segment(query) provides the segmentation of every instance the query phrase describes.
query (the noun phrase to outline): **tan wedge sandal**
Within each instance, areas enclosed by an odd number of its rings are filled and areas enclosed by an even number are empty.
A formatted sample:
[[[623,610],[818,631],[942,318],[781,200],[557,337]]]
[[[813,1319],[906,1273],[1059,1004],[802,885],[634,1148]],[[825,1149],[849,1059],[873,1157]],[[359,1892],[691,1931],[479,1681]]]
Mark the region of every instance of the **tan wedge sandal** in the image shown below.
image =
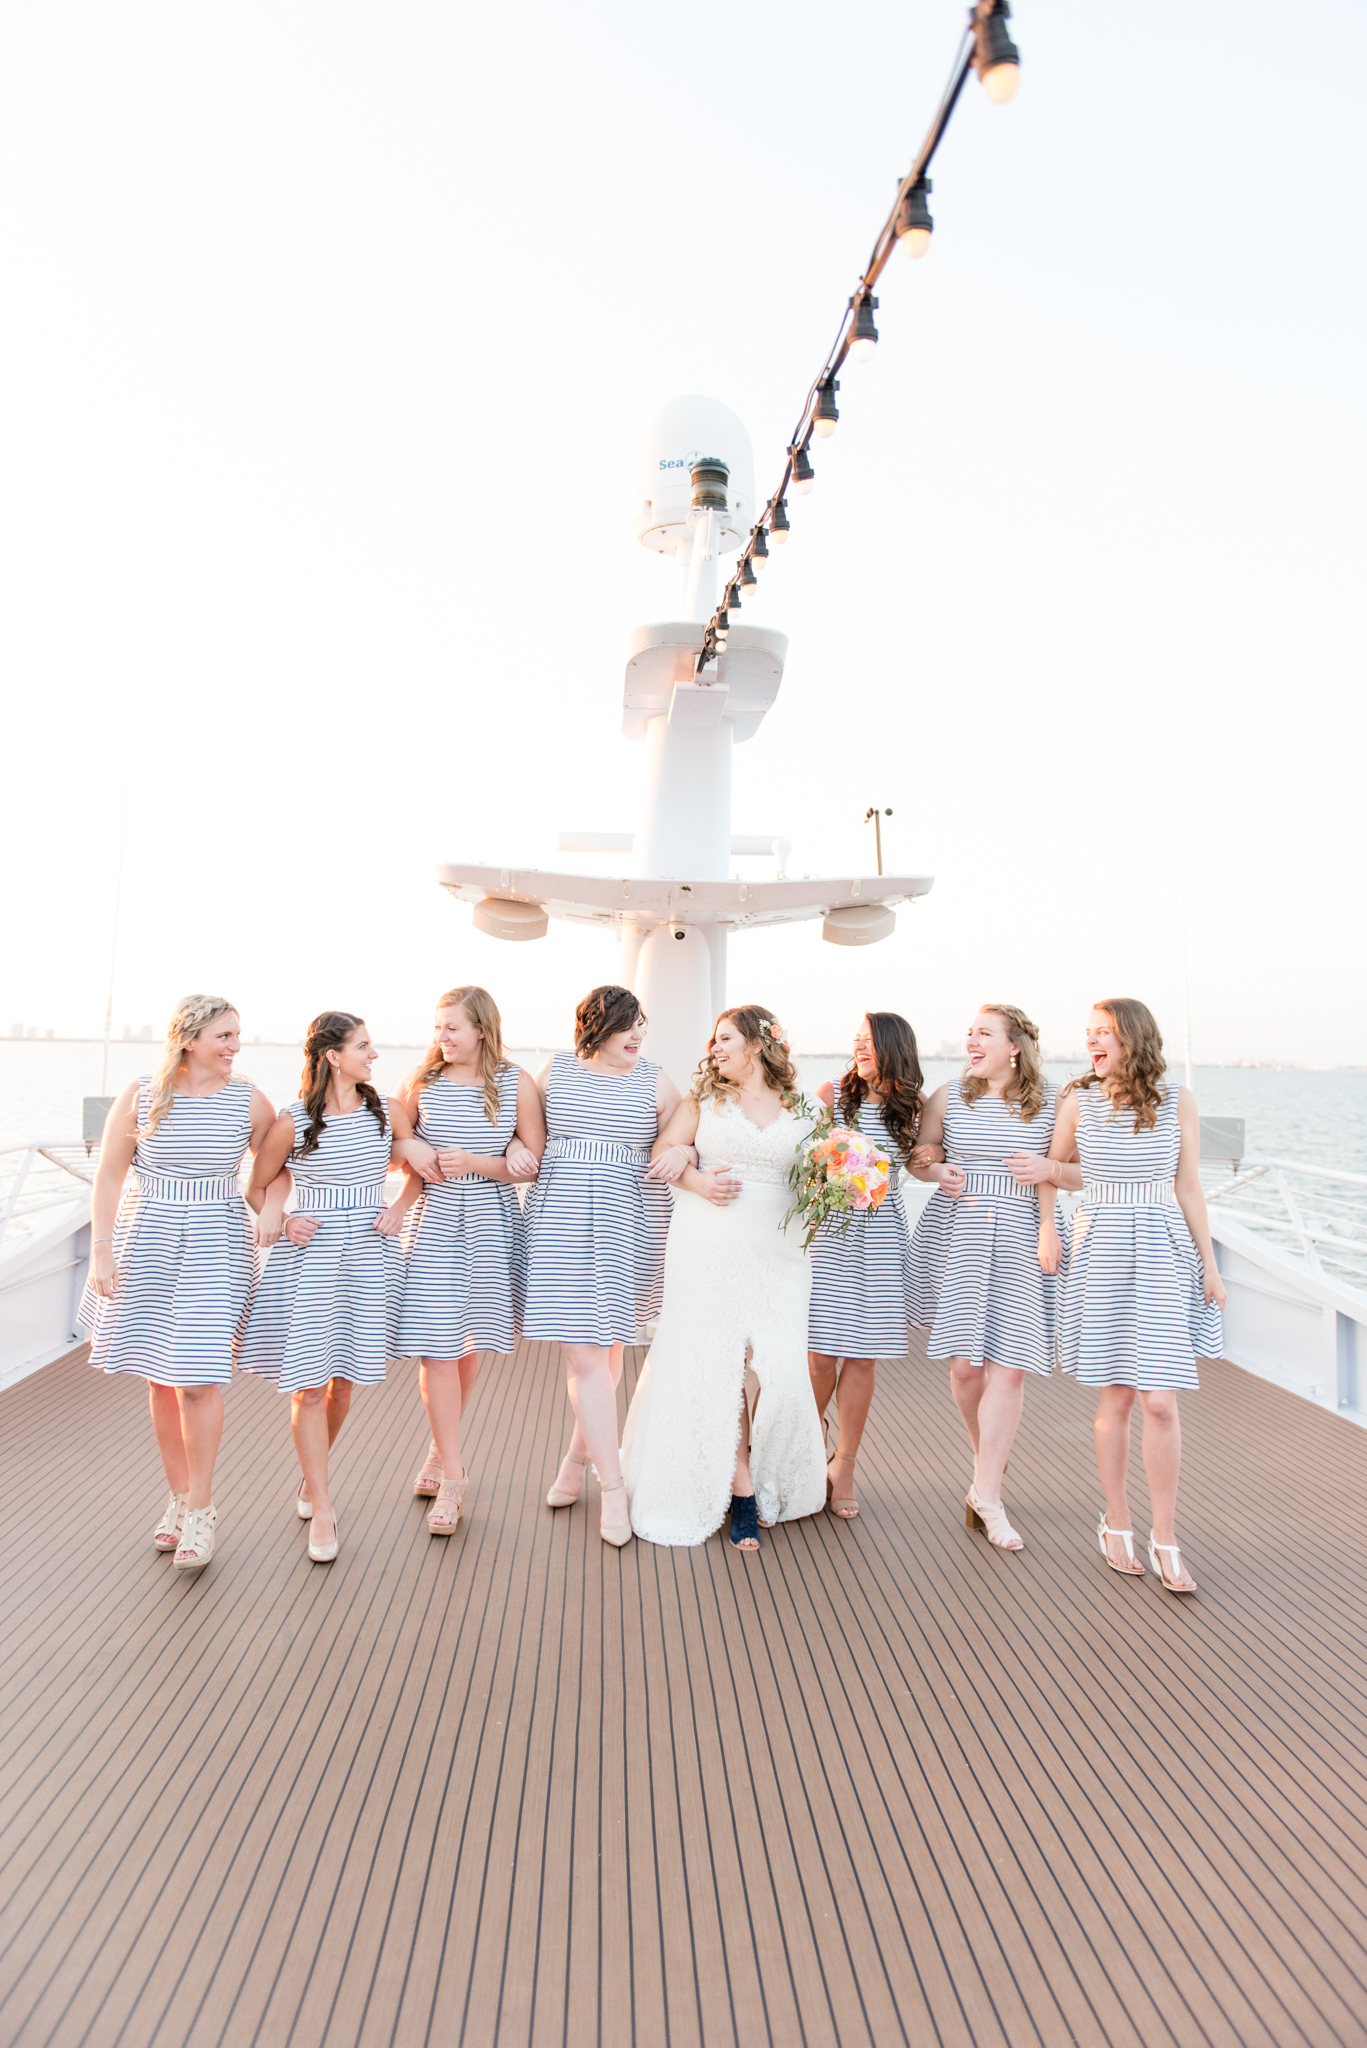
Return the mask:
[[[173,1491],[169,1497],[166,1509],[160,1521],[154,1530],[152,1539],[157,1550],[165,1552],[174,1551],[178,1546],[186,1511],[187,1494]]]
[[[434,1439],[430,1444],[424,1464],[412,1482],[412,1494],[419,1498],[433,1498],[437,1496],[444,1476],[444,1469]]]
[[[443,1478],[432,1506],[427,1515],[426,1522],[430,1534],[444,1537],[454,1533],[461,1517],[468,1481],[467,1475],[463,1474],[456,1480]]]
[[[186,1509],[180,1540],[173,1559],[173,1568],[180,1571],[197,1572],[207,1565],[213,1555],[215,1542],[216,1510],[212,1503],[205,1507],[192,1510]]]

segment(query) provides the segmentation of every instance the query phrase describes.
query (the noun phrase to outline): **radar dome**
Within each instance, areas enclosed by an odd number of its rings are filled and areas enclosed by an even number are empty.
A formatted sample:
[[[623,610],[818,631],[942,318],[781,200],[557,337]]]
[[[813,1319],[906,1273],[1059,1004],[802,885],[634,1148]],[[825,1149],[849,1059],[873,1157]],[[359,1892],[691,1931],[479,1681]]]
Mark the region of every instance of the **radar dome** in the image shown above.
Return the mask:
[[[725,485],[709,478],[706,502],[719,511],[721,553],[732,552],[744,543],[754,522],[754,468],[751,441],[743,422],[728,408],[706,396],[684,394],[656,408],[641,428],[632,451],[631,502],[633,532],[644,547],[671,556],[692,539],[688,518],[694,504],[693,465],[706,461],[726,466]],[[725,495],[725,508],[715,506],[718,494]]]

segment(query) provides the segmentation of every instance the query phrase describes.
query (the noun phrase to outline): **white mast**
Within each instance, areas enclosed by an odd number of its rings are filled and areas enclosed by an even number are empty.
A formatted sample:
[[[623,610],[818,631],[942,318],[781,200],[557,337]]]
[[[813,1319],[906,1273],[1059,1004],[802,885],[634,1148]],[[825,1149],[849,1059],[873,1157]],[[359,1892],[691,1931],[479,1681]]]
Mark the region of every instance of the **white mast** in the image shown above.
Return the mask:
[[[639,830],[562,832],[559,850],[631,852],[630,871],[609,878],[456,864],[438,868],[438,879],[453,895],[474,905],[475,924],[488,934],[510,939],[538,939],[552,916],[597,925],[621,936],[619,979],[638,993],[650,1022],[648,1050],[683,1087],[703,1053],[712,1021],[727,999],[727,944],[730,933],[758,925],[823,918],[822,937],[844,946],[874,943],[895,929],[894,905],[927,893],[931,877],[890,876],[786,879],[781,868],[789,843],[772,832],[736,836],[731,829],[731,748],[754,737],[780,689],[788,641],[783,633],[735,621],[719,657],[698,673],[705,628],[716,606],[719,558],[744,546],[755,520],[752,453],[748,432],[736,415],[712,399],[686,395],[663,404],[645,424],[632,457],[631,523],[637,541],[674,564],[677,579],[673,615],[629,635],[621,733],[647,747]],[[731,877],[732,855],[773,850],[780,870],[775,880],[746,882]]]

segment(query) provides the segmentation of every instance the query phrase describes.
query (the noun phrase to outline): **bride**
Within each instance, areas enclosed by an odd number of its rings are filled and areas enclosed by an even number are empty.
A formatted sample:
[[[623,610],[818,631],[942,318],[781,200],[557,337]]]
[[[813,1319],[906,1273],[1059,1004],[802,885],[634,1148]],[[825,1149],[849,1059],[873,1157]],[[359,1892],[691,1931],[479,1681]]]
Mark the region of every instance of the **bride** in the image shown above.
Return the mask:
[[[719,1528],[730,1507],[732,1544],[757,1549],[760,1521],[766,1525],[815,1513],[825,1502],[826,1465],[807,1361],[810,1262],[796,1225],[786,1234],[780,1226],[791,1201],[787,1175],[813,1120],[797,1111],[796,1073],[784,1036],[768,1009],[750,1004],[722,1012],[690,1095],[682,1101],[655,1143],[650,1176],[671,1181],[676,1192],[665,1257],[663,1305],[658,1327],[626,1419],[621,1458],[633,1530],[639,1537],[668,1546],[699,1544]],[[751,1425],[744,1395],[747,1349],[761,1389]]]

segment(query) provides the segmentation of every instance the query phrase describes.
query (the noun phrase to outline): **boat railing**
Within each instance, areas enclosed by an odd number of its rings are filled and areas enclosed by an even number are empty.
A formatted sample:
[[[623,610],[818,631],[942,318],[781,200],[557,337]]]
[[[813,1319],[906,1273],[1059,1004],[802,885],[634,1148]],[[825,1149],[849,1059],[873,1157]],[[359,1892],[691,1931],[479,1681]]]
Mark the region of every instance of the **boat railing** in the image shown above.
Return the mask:
[[[87,1197],[98,1165],[98,1152],[90,1153],[83,1142],[35,1139],[0,1147],[0,1244],[30,1233],[37,1217]]]
[[[1327,1277],[1361,1290],[1367,1290],[1367,1175],[1277,1158],[1245,1158],[1232,1177],[1202,1163],[1207,1201],[1304,1267],[1308,1273]]]

